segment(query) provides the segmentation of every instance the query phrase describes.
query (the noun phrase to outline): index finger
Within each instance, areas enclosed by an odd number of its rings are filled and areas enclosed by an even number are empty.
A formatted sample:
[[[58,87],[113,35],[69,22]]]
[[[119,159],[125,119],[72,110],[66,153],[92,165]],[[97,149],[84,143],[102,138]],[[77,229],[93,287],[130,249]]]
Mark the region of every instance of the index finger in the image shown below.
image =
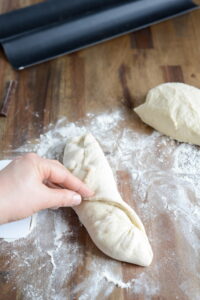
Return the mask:
[[[65,168],[62,164],[57,161],[50,160],[46,159],[43,159],[42,166],[43,164],[43,180],[45,179],[51,182],[59,185],[65,188],[72,190],[77,193],[78,193],[83,197],[89,197],[93,195],[93,193],[80,179],[76,177]]]

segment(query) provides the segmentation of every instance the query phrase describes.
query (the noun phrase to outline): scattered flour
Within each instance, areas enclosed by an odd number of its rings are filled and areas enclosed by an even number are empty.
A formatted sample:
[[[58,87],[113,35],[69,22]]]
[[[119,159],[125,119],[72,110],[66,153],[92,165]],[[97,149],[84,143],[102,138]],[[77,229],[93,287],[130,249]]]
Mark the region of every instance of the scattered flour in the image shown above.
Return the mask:
[[[191,278],[182,277],[176,291],[169,288],[169,299],[188,299],[188,294],[193,299],[197,299],[200,292],[199,287],[199,278],[194,282],[194,276],[199,273],[199,264],[200,245],[199,241],[200,223],[200,172],[200,154],[199,147],[179,143],[156,132],[150,133],[143,131],[138,131],[136,122],[123,111],[116,111],[96,116],[89,113],[86,119],[76,123],[69,123],[66,118],[62,118],[55,125],[51,124],[45,133],[36,141],[30,141],[15,151],[16,153],[35,152],[44,157],[61,160],[66,139],[90,131],[99,140],[116,176],[118,169],[128,173],[131,182],[122,184],[131,184],[134,205],[145,225],[153,247],[165,249],[162,253],[156,255],[155,262],[148,268],[141,268],[135,273],[134,277],[124,281],[120,263],[106,257],[97,250],[86,249],[80,238],[84,229],[79,222],[74,212],[68,208],[55,211],[48,210],[38,213],[37,223],[29,237],[15,242],[11,245],[1,241],[2,253],[9,253],[11,269],[19,271],[8,276],[15,278],[16,286],[12,289],[18,289],[26,300],[55,299],[59,300],[66,299],[66,295],[70,295],[69,299],[89,300],[102,299],[107,299],[115,288],[126,290],[131,295],[142,295],[145,300],[162,297],[162,290],[158,279],[166,269],[172,270],[178,259],[173,250],[169,251],[164,245],[173,241],[173,229],[177,232],[185,247],[180,254],[180,264],[182,259],[186,259],[188,267],[188,273],[192,274]],[[157,231],[156,236],[152,236],[147,227],[150,223]],[[131,127],[127,126],[127,117],[130,119]],[[193,257],[187,257],[188,248]],[[173,276],[170,280],[173,287]],[[32,278],[38,278],[35,282]]]
[[[114,284],[116,286],[122,288],[131,288],[132,284],[134,281],[134,279],[131,280],[127,282],[122,281],[121,278],[117,279],[113,277],[113,274],[110,274],[105,272],[102,274],[107,281]]]

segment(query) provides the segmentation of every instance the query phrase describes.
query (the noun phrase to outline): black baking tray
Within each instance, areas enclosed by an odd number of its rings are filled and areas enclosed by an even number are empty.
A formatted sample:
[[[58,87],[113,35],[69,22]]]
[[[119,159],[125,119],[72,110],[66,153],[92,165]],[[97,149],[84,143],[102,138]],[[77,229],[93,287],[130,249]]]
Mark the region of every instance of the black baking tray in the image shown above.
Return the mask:
[[[8,59],[15,69],[19,69],[48,60],[53,58],[112,38],[150,25],[199,7],[190,0],[92,0],[49,0],[38,4],[4,14],[0,16],[0,42]]]

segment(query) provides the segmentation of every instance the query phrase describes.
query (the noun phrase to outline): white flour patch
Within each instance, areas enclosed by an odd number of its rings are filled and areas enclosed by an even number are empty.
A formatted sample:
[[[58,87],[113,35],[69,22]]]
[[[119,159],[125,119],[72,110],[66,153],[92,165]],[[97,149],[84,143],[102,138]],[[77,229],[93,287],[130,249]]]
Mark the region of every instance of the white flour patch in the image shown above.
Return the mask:
[[[36,225],[28,238],[9,244],[2,241],[2,253],[9,255],[17,288],[26,300],[43,299],[75,299],[84,300],[107,299],[114,289],[126,289],[130,295],[142,295],[143,299],[148,300],[162,295],[162,289],[158,283],[161,275],[167,270],[172,270],[177,261],[181,265],[181,260],[186,259],[188,268],[187,272],[192,278],[186,278],[185,274],[180,275],[180,283],[175,293],[169,290],[169,297],[180,297],[190,295],[193,286],[193,299],[197,299],[198,295],[199,278],[193,283],[194,278],[200,272],[199,265],[200,245],[199,241],[200,219],[200,202],[199,198],[200,186],[200,147],[179,143],[156,132],[150,134],[138,129],[138,124],[122,110],[99,115],[88,114],[86,119],[76,123],[69,123],[66,118],[61,119],[55,125],[51,124],[45,133],[33,143],[29,142],[15,151],[23,153],[33,151],[44,157],[61,160],[66,139],[89,131],[98,139],[108,159],[115,174],[120,170],[128,173],[130,181],[122,184],[130,184],[132,189],[132,202],[144,223],[151,243],[153,247],[164,249],[163,253],[157,253],[152,266],[148,268],[142,268],[133,276],[124,281],[120,263],[108,258],[92,247],[88,249],[81,238],[85,229],[81,226],[74,212],[70,209],[49,210],[39,213]],[[173,235],[175,229],[184,247],[177,258],[175,252],[165,247],[166,243],[174,245]],[[155,227],[156,236],[152,236],[148,224]],[[130,118],[131,127],[127,127],[127,118]],[[187,257],[188,250],[192,253],[192,257]],[[170,280],[173,287],[173,276]]]
[[[115,285],[116,286],[124,289],[125,288],[131,288],[132,285],[134,281],[134,279],[131,280],[127,282],[122,281],[120,277],[118,278],[114,278],[113,274],[110,274],[105,272],[102,274],[105,279],[109,282]]]
[[[197,300],[199,300],[199,288],[195,288],[191,281],[188,278],[187,280],[181,283],[180,287],[184,293],[186,296],[187,294],[188,299]]]
[[[144,272],[142,272],[134,281],[134,283],[132,287],[132,292],[136,294],[140,294],[142,289],[144,296],[145,294],[146,299],[150,299],[155,295],[159,294],[159,290],[160,291],[158,282],[153,277],[149,275]]]

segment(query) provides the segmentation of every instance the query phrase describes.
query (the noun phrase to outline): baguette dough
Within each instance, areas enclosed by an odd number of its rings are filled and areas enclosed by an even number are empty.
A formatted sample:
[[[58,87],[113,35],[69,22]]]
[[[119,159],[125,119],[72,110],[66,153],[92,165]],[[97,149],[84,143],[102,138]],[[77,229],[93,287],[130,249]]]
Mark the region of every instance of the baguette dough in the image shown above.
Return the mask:
[[[171,137],[179,141],[184,142],[200,145],[200,89],[194,87],[186,84],[180,83],[166,83],[158,86],[150,90],[147,95],[145,103],[141,105],[134,109],[134,110],[144,122],[162,133]]]
[[[71,139],[67,142],[64,153],[63,163],[73,174],[81,179],[90,188],[95,192],[94,196],[86,199],[78,206],[73,208],[79,217],[80,220],[86,228],[93,241],[99,249],[109,256],[118,260],[140,265],[147,266],[151,263],[153,254],[143,225],[140,219],[131,207],[123,201],[119,193],[110,167],[99,145],[95,139],[90,133],[82,136]]]

